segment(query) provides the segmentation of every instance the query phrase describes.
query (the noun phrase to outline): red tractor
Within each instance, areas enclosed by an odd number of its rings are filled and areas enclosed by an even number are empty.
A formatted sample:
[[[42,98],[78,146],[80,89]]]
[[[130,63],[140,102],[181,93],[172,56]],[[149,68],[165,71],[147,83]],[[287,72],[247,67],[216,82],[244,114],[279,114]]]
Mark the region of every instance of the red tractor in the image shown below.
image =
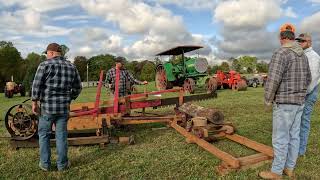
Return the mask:
[[[221,89],[222,86],[225,89],[230,89],[239,91],[242,90],[246,90],[247,86],[246,80],[242,78],[240,74],[237,72],[233,70],[231,70],[227,73],[221,72],[223,71],[218,70],[216,74],[217,84],[217,88],[220,89]]]

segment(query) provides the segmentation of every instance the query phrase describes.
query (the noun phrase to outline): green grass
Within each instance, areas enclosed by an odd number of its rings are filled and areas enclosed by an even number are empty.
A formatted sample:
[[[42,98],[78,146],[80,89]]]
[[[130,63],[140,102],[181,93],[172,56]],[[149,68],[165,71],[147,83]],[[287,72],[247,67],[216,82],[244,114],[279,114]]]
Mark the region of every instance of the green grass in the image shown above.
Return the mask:
[[[215,172],[215,168],[221,161],[212,155],[196,145],[185,143],[185,138],[172,129],[152,131],[151,127],[159,127],[159,123],[153,125],[141,125],[131,126],[121,133],[129,135],[135,135],[136,144],[129,146],[111,144],[105,149],[101,149],[97,146],[69,147],[69,158],[72,164],[72,168],[64,172],[43,172],[38,169],[38,162],[39,156],[38,149],[21,149],[17,151],[11,150],[7,141],[0,140],[0,179],[118,179],[259,179],[257,175],[259,171],[270,169],[270,164],[254,169],[231,173],[223,177],[219,177]],[[248,88],[248,91],[234,92],[230,90],[222,90],[218,92],[218,99],[208,100],[194,103],[207,107],[214,107],[220,109],[224,114],[227,120],[233,122],[237,129],[237,133],[267,145],[271,145],[272,125],[271,112],[265,112],[263,104],[263,88]],[[299,159],[297,165],[296,172],[301,179],[317,179],[320,175],[320,168],[318,165],[320,161],[318,141],[320,135],[319,120],[319,104],[317,104],[312,117],[312,126],[307,154],[304,159]],[[240,145],[223,139],[214,145],[228,152],[237,157],[249,155],[255,152]],[[3,94],[0,94],[0,117],[4,120],[4,114],[9,107],[26,99],[21,97],[16,96],[11,99],[4,98]],[[84,89],[77,102],[95,101],[95,88]],[[172,107],[153,110],[148,110],[153,112],[168,113],[173,113]],[[4,126],[4,121],[0,121],[0,136],[8,136]],[[56,161],[55,148],[52,152],[53,156],[52,161],[54,166]],[[104,89],[103,94],[106,100],[106,92]],[[148,89],[153,88],[153,84],[150,84]],[[140,90],[144,88],[139,87]]]

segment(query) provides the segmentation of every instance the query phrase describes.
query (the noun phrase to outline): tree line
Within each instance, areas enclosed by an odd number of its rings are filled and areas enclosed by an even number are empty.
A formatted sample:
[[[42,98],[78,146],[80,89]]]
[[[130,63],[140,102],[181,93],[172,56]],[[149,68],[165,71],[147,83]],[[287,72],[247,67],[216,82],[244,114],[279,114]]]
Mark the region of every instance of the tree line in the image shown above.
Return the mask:
[[[0,92],[3,92],[5,83],[11,80],[11,76],[13,76],[16,83],[23,83],[27,90],[29,90],[38,66],[41,62],[46,60],[46,56],[43,54],[39,54],[32,52],[28,54],[26,58],[22,58],[21,54],[14,46],[12,42],[0,41]],[[82,81],[98,81],[100,70],[107,70],[114,66],[117,56],[109,54],[100,54],[89,58],[82,56],[75,57],[73,62],[78,70]],[[220,65],[209,66],[208,71],[211,74],[215,74],[217,70],[228,71],[232,69],[242,73],[267,72],[268,68],[267,64],[262,62],[258,63],[256,57],[244,56],[237,59],[231,58],[229,62],[224,62]],[[155,66],[162,61],[157,58],[153,60],[133,61],[125,60],[125,66],[137,79],[149,81],[154,81],[155,77]],[[63,55],[70,49],[64,45],[63,48]],[[87,77],[87,69],[88,71],[88,80]]]
[[[229,62],[223,62],[219,65],[215,65],[211,66],[209,70],[210,74],[215,74],[217,70],[221,70],[222,71],[227,72],[231,70],[234,70],[243,74],[262,73],[267,73],[268,71],[268,65],[267,63],[262,61],[258,62],[258,60],[256,57],[248,56],[242,56],[238,58],[231,58],[227,61]]]

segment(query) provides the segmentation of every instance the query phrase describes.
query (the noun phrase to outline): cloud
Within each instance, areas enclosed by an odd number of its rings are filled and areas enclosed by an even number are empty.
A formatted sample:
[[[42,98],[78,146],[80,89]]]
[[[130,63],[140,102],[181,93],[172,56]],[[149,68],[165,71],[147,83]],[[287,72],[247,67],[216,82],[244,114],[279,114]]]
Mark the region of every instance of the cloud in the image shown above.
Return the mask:
[[[64,36],[69,34],[72,30],[72,28],[67,28],[45,24],[48,18],[46,14],[43,14],[31,8],[26,8],[24,9],[19,9],[15,11],[3,10],[5,11],[0,12],[0,34],[5,34],[8,36],[30,36],[34,38],[46,38],[56,36]]]
[[[205,42],[201,42],[194,37],[192,35],[186,28],[182,18],[174,15],[168,10],[159,5],[152,6],[141,1],[125,0],[112,1],[112,0],[99,1],[87,0],[81,1],[81,5],[89,14],[97,16],[104,17],[106,21],[110,21],[116,24],[123,33],[130,35],[142,35],[142,38],[134,42],[130,45],[125,45],[122,52],[127,56],[134,58],[152,58],[156,53],[177,45],[188,44],[202,44]],[[106,42],[115,42],[115,39],[111,40],[110,39]],[[113,49],[115,44],[111,43]],[[119,49],[118,45],[115,49]]]
[[[238,31],[234,33],[229,31],[234,31],[232,30],[227,30],[223,33],[224,39],[223,41],[219,41],[216,44],[218,48],[218,56],[225,59],[232,57],[237,57],[242,55],[246,55],[257,56],[260,58],[266,59],[270,58],[272,53],[279,44],[276,34],[271,32],[266,32],[264,28],[259,30],[251,31]]]
[[[118,54],[120,52],[122,52],[122,47],[123,49],[122,42],[122,37],[121,37],[117,35],[111,35],[108,39],[102,42],[103,46],[106,50],[106,51],[111,52]]]
[[[316,3],[320,3],[320,0],[308,0],[308,1],[316,4]]]
[[[80,55],[90,55],[88,54],[92,53],[92,48],[88,46],[82,46],[84,47],[80,47],[78,52],[79,52]]]
[[[171,4],[175,5],[179,7],[185,8],[191,10],[197,10],[212,9],[216,4],[219,0],[148,0],[151,2],[155,2],[160,4],[164,4],[166,5]]]
[[[301,23],[301,28],[305,31],[310,31],[314,33],[320,34],[320,29],[318,28],[320,24],[320,12],[316,12],[316,13],[303,19]]]
[[[40,15],[39,13],[33,10],[29,9],[24,9],[26,10],[21,10],[14,12],[3,11],[0,15],[1,16],[0,21],[0,27],[3,29],[8,29],[20,31],[24,30],[25,31],[29,31],[36,30],[40,29],[42,24],[41,20]]]
[[[63,15],[55,17],[53,19],[54,21],[58,21],[73,20],[86,20],[91,18],[90,16],[82,15],[78,16],[80,15]]]
[[[132,1],[120,0],[116,1],[108,0],[103,1],[83,0],[80,5],[92,15],[95,15],[103,17],[108,21],[116,23],[123,32],[131,34],[138,33],[144,33],[150,26],[154,17],[152,13],[152,9],[147,5],[143,3],[133,3]]]
[[[290,6],[285,10],[281,8],[281,5],[286,3],[286,1],[276,0],[263,1],[257,0],[230,0],[219,3],[213,13],[214,20],[221,24],[220,32],[221,38],[210,41],[217,47],[217,56],[223,59],[227,59],[231,57],[237,57],[243,55],[251,55],[263,59],[268,59],[271,57],[272,53],[279,45],[277,37],[277,33],[267,31],[267,25],[279,19],[283,15],[294,17],[295,14]]]
[[[286,5],[287,0],[271,0],[267,1],[255,0],[137,0],[65,0],[61,4],[61,0],[49,0],[45,1],[33,0],[0,0],[0,37],[7,40],[11,39],[23,48],[28,43],[42,42],[37,45],[46,46],[43,41],[55,40],[64,42],[70,49],[71,56],[83,55],[90,56],[108,53],[125,56],[131,59],[138,59],[153,58],[156,53],[180,45],[201,45],[205,47],[199,51],[201,55],[213,59],[217,57],[224,59],[241,55],[252,55],[267,59],[279,45],[276,32],[270,32],[266,29],[271,24],[277,23],[277,20],[283,17],[295,18],[298,16],[294,8]],[[199,10],[207,12],[212,9],[213,21],[213,26],[219,29],[219,34],[196,34],[187,28],[183,19],[184,11],[178,15],[169,9],[177,9],[176,7],[192,11]],[[304,19],[301,25],[308,31],[307,27],[318,27],[319,23],[317,13]],[[317,47],[319,37],[319,28],[311,28],[315,38],[315,47]],[[76,14],[72,9],[79,8],[82,14]],[[24,49],[37,48],[34,46],[29,46]],[[320,0],[308,0],[315,3]],[[210,39],[211,35],[215,37]]]
[[[284,10],[283,14],[288,17],[292,18],[296,18],[299,16],[294,12],[292,7],[286,7],[288,8]]]
[[[302,33],[303,32],[307,32],[311,34],[313,43],[313,47],[320,55],[320,31],[319,27],[320,23],[320,12],[317,12],[313,14],[312,15],[307,17],[303,19],[300,26],[301,26]]]
[[[266,26],[267,23],[273,21],[277,19],[281,16],[281,9],[278,2],[273,0],[268,1],[252,0],[234,0],[230,1],[220,2],[214,11],[214,17],[216,21],[221,22],[225,26],[229,28],[244,28],[248,29],[253,28],[260,28]]]
[[[69,7],[76,4],[76,1],[72,0],[64,0],[62,3],[61,0],[44,0],[46,1],[40,0],[9,0],[11,1],[5,0],[0,0],[0,4],[1,4],[6,7],[18,6],[19,7],[25,9],[30,9],[34,10],[38,12],[46,12],[55,10]]]

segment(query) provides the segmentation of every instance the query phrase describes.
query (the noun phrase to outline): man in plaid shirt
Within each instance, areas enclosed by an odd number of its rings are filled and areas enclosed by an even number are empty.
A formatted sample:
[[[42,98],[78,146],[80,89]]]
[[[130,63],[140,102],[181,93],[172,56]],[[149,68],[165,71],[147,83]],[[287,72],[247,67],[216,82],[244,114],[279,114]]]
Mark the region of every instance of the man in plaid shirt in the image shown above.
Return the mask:
[[[265,104],[270,107],[273,103],[273,125],[272,140],[274,155],[271,171],[260,172],[259,176],[265,179],[280,179],[283,173],[293,178],[293,172],[299,152],[299,137],[301,117],[303,110],[306,93],[311,80],[311,74],[307,58],[299,44],[294,41],[295,37],[294,33],[289,26],[286,30],[280,33],[280,43],[282,47],[275,51],[270,62],[269,67],[268,78],[265,87]]]
[[[105,80],[112,92],[114,94],[115,89],[116,69],[117,68],[121,69],[120,70],[119,89],[119,97],[125,96],[131,94],[131,86],[134,84],[145,84],[149,83],[147,81],[143,81],[143,82],[136,79],[133,76],[129,71],[125,69],[123,65],[124,63],[124,59],[121,57],[117,57],[115,60],[116,66],[112,68],[109,70],[108,71],[106,75],[106,80]]]
[[[50,169],[51,163],[50,158],[51,154],[50,145],[50,138],[53,122],[55,125],[56,145],[58,157],[57,160],[57,166],[59,171],[68,168],[70,165],[67,155],[68,150],[67,139],[67,123],[69,111],[69,107],[72,100],[76,99],[80,93],[82,88],[79,74],[75,66],[61,56],[61,47],[56,43],[52,43],[47,46],[46,52],[47,56],[47,60],[41,63],[38,67],[32,86],[32,109],[33,113],[38,114],[40,113],[40,117],[38,125],[38,129],[40,152],[40,159],[39,166],[42,170],[47,171]],[[39,113],[38,102],[40,102],[41,111]]]

